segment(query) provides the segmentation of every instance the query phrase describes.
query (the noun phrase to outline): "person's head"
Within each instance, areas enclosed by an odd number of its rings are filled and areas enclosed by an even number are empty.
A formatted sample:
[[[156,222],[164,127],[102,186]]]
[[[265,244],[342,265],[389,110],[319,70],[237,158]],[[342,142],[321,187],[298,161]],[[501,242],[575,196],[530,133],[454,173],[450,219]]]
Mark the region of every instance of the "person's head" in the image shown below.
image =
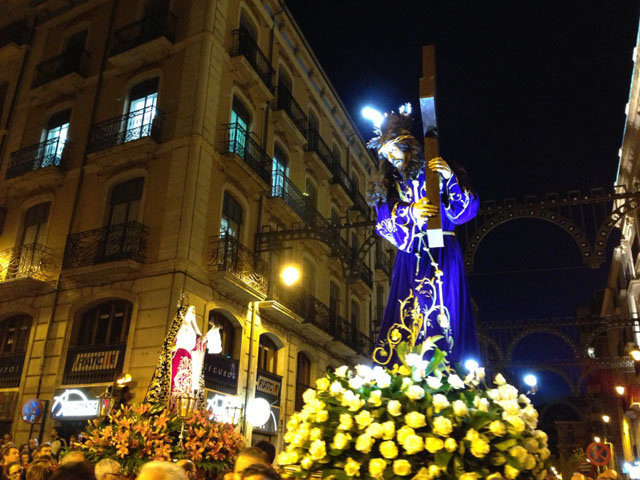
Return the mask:
[[[253,447],[249,447],[241,450],[238,454],[234,467],[234,473],[240,474],[248,467],[255,464],[267,464],[269,463],[267,454],[259,448]]]
[[[34,453],[34,458],[39,458],[45,456],[52,456],[52,447],[50,443],[46,442],[38,446]]]
[[[248,467],[242,472],[241,477],[242,480],[282,480],[282,478],[270,465],[260,464],[255,464]]]
[[[78,462],[76,463],[68,463],[59,467],[51,477],[51,480],[95,480],[93,469],[91,465],[85,462]]]
[[[49,433],[51,439],[54,440],[58,438],[58,433],[56,429],[57,428],[51,428],[50,432]]]
[[[96,463],[94,471],[95,473],[96,480],[116,480],[122,473],[122,468],[120,464],[116,461],[112,459],[106,458]]]
[[[34,459],[32,464],[36,464],[37,463],[46,465],[48,467],[53,467],[56,463],[53,457],[49,455],[41,455]]]
[[[186,459],[181,459],[175,464],[184,470],[186,474],[188,480],[196,480],[196,467],[194,463],[190,460]]]
[[[20,455],[20,462],[22,465],[26,465],[30,463],[30,457],[29,453],[25,452],[21,452]]]
[[[276,456],[276,447],[272,444],[266,440],[262,440],[254,445],[255,447],[260,449],[264,451],[267,455],[269,464],[272,464]]]
[[[26,476],[26,480],[48,480],[51,476],[51,470],[46,464],[42,463],[35,463],[27,468]]]
[[[39,444],[39,442],[37,438],[30,438],[28,442],[29,449],[32,451],[36,450]]]
[[[84,454],[80,451],[76,450],[77,451],[71,451],[64,455],[60,462],[61,465],[80,463],[84,462],[85,460]]]
[[[78,440],[76,435],[70,435],[69,440],[69,445],[74,444],[72,443],[77,443]]]
[[[7,465],[14,462],[18,462],[20,459],[20,454],[18,449],[14,446],[9,445],[2,448],[2,455],[3,465]]]
[[[25,453],[29,454],[30,452],[28,444],[22,444],[19,448],[20,454]]]
[[[136,480],[187,480],[186,472],[182,468],[171,462],[159,461],[154,461],[144,464],[139,473]]]
[[[5,474],[9,480],[20,480],[23,471],[23,467],[17,462],[12,462],[5,466]]]
[[[6,444],[12,442],[13,442],[13,438],[11,434],[12,433],[5,433],[3,436],[3,443]]]

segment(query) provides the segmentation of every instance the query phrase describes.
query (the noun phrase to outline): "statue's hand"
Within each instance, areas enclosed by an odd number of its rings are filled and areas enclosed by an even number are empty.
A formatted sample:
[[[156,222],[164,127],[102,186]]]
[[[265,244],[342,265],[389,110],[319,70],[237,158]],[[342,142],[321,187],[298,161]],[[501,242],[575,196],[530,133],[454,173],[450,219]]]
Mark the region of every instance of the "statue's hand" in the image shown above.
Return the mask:
[[[441,157],[435,157],[429,161],[428,165],[431,170],[437,172],[441,174],[444,180],[448,180],[452,175],[453,173],[450,167],[445,160]]]
[[[431,204],[426,197],[418,200],[418,201],[411,204],[411,208],[413,217],[417,219],[418,225],[419,226],[426,224],[428,219],[436,215],[438,211],[438,206]]]

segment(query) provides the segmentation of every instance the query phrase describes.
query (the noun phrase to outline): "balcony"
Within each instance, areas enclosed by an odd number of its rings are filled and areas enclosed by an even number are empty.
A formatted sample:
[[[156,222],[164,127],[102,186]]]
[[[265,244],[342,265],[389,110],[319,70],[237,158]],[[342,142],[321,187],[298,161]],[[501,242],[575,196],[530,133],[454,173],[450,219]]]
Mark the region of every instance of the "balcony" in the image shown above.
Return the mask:
[[[305,218],[307,206],[307,199],[303,194],[287,176],[283,171],[274,171],[272,175],[270,199],[280,199],[280,205],[275,205],[274,213],[282,218],[282,213],[288,210],[289,216],[288,221],[295,222]],[[283,202],[285,209],[281,208]]]
[[[365,357],[370,358],[373,352],[373,345],[371,340],[369,336],[359,331],[354,334],[353,345],[356,353]]]
[[[300,144],[306,142],[306,128],[308,120],[306,115],[294,98],[288,88],[283,84],[277,85],[277,97],[273,104],[273,108],[272,117],[277,126],[282,129],[282,133],[287,140],[294,144]]]
[[[272,91],[272,84],[274,72],[270,62],[260,49],[251,35],[245,29],[242,28],[232,31],[232,47],[230,53],[231,61],[234,72],[238,77],[241,82],[245,84],[252,94],[257,95],[264,100],[271,100],[273,96]]]
[[[354,341],[354,330],[350,322],[349,322],[335,312],[329,311],[329,318],[332,337],[340,343],[336,345],[338,352],[342,355],[353,355],[355,351],[353,343]]]
[[[84,82],[88,53],[84,51],[69,51],[47,60],[37,65],[32,83],[32,94],[36,100],[40,102],[53,100],[55,97],[73,94],[79,89]]]
[[[305,148],[304,160],[308,167],[319,180],[330,180],[333,175],[332,167],[333,161],[333,156],[328,146],[320,136],[319,132],[313,128],[308,128],[305,133],[307,141]]]
[[[147,239],[149,234],[149,227],[133,221],[126,223],[108,226],[92,230],[68,235],[66,244],[62,268],[65,276],[80,281],[86,281],[111,275],[122,274],[127,274],[137,271],[146,260]]]
[[[254,254],[231,235],[219,235],[211,238],[211,245],[209,261],[208,265],[210,280],[218,289],[246,302],[265,299],[268,279],[268,265],[260,259],[254,259]]]
[[[70,385],[114,382],[116,378],[122,371],[126,347],[126,343],[116,343],[108,345],[96,345],[74,346],[69,347],[68,350],[62,382],[63,385]]]
[[[331,191],[337,199],[342,207],[346,207],[351,206],[354,202],[352,197],[353,187],[352,181],[348,174],[339,163],[333,163],[331,166],[332,177],[331,182]]]
[[[359,192],[354,192],[353,195],[354,206],[353,208],[359,212],[366,219],[368,219],[370,215],[370,208],[365,199],[363,195]]]
[[[392,268],[390,256],[383,248],[381,242],[377,242],[376,246],[375,255],[375,268],[385,273],[390,280],[391,274]]]
[[[259,191],[265,189],[265,185],[271,185],[271,175],[272,161],[253,137],[243,126],[238,123],[224,124],[224,133],[225,139],[222,144],[222,155],[229,156],[229,160],[224,163],[223,167],[229,170],[232,176],[237,179],[248,180],[254,182],[249,186],[253,190]],[[243,161],[240,162],[235,159],[238,157]]]
[[[92,129],[91,136],[88,146],[89,160],[93,163],[97,163],[106,166],[121,166],[135,162],[148,156],[162,140],[162,133],[164,124],[165,114],[154,106],[149,106],[105,121],[94,125]]]
[[[3,186],[11,185],[11,189],[22,190],[27,190],[37,187],[50,188],[59,185],[65,175],[63,171],[70,149],[71,143],[60,137],[56,137],[32,146],[27,147],[11,153],[10,161],[5,174],[6,181]]]
[[[17,297],[36,293],[48,284],[54,282],[59,271],[59,267],[52,250],[42,245],[36,244],[29,244],[0,251],[0,292],[4,298]]]
[[[374,287],[373,286],[373,273],[369,266],[365,264],[360,265],[359,274],[359,280],[361,280],[364,284],[370,288]]]
[[[19,387],[25,358],[25,353],[20,353],[18,354],[0,354],[0,388],[15,388]]]
[[[113,66],[123,66],[156,62],[169,54],[175,41],[176,16],[171,11],[164,11],[144,18],[114,31],[109,60]]]
[[[27,41],[29,30],[25,22],[21,21],[7,26],[0,30],[0,61],[8,61],[18,56],[22,50],[21,48]]]

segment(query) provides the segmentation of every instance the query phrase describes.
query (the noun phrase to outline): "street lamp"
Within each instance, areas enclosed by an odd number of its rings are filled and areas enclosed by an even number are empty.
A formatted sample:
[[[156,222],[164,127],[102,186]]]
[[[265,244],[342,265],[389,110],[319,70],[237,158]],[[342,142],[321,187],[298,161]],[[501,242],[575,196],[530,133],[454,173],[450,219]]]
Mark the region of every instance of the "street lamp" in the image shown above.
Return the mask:
[[[293,265],[289,265],[281,271],[280,276],[283,282],[287,286],[291,286],[299,280],[300,276],[300,271],[297,267]]]
[[[621,385],[617,385],[615,388],[616,393],[620,396],[624,395],[625,391],[625,387]]]
[[[604,414],[605,415],[601,415],[603,416],[601,417],[604,423],[609,423],[610,421],[610,417],[608,415]]]
[[[598,436],[594,436],[593,438],[596,443],[600,443],[601,442],[601,438]]]
[[[537,379],[536,375],[532,374],[529,374],[525,375],[523,380],[526,385],[530,387],[530,393],[534,395],[537,391]]]
[[[471,358],[467,360],[466,360],[464,364],[465,368],[471,373],[475,372],[479,367],[479,364],[475,359]]]
[[[640,348],[639,348],[636,346],[634,346],[629,352],[630,355],[635,362],[640,362]]]

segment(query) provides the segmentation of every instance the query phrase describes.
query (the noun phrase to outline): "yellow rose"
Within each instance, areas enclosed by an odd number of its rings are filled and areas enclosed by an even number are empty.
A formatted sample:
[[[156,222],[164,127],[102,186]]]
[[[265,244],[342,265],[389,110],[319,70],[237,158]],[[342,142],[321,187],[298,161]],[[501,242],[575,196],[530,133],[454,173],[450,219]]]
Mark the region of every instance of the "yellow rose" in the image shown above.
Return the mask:
[[[521,409],[518,401],[514,399],[508,400],[501,400],[497,402],[503,409],[508,415],[520,415]]]
[[[349,414],[340,414],[339,419],[339,424],[338,429],[341,430],[345,430],[347,431],[353,428],[353,417]]]
[[[530,454],[526,456],[526,458],[523,465],[525,470],[532,470],[536,465],[536,460],[534,456]]]
[[[434,407],[435,411],[435,413],[438,413],[445,408],[447,408],[450,404],[449,399],[448,401],[447,397],[442,394],[437,394],[433,396],[432,403]]]
[[[369,467],[368,465],[369,472],[372,477],[381,477],[386,469],[387,463],[384,459],[378,458],[374,458],[369,461]]]
[[[473,456],[479,458],[483,458],[489,453],[490,449],[490,444],[479,438],[471,442],[470,450]]]
[[[300,462],[301,467],[306,470],[310,470],[313,466],[313,462],[310,457],[306,456],[302,458],[302,459]]]
[[[303,394],[303,399],[305,403],[310,403],[314,400],[316,399],[316,392],[314,389],[308,388]]]
[[[400,402],[396,400],[392,400],[388,402],[387,406],[387,410],[389,414],[396,417],[401,415],[402,413],[402,406]]]
[[[383,432],[382,438],[385,440],[391,440],[394,438],[395,434],[395,425],[393,421],[387,421],[382,424]]]
[[[411,472],[411,464],[406,460],[400,459],[402,460],[395,460],[393,464],[393,470],[394,474],[401,476],[408,476]]]
[[[494,452],[496,453],[491,454],[490,459],[491,464],[494,466],[500,466],[506,463],[506,456],[499,452]]]
[[[322,377],[316,380],[316,387],[318,391],[325,391],[329,388],[330,384],[330,382],[327,378],[323,377]]]
[[[423,437],[418,435],[412,434],[406,437],[404,443],[403,441],[403,446],[405,450],[408,455],[412,455],[420,452],[424,450],[424,442]]]
[[[516,433],[521,433],[525,431],[526,426],[524,422],[520,417],[507,415],[503,418],[508,424],[507,429]]]
[[[425,415],[415,411],[412,411],[404,416],[404,418],[406,425],[412,428],[420,428],[426,426],[426,420]]]
[[[360,429],[364,429],[365,428],[373,422],[373,419],[371,415],[371,412],[367,410],[363,410],[355,416],[355,420]]]
[[[548,437],[546,433],[544,431],[540,430],[536,430],[534,434],[535,434],[535,438],[545,445],[546,445],[548,441]]]
[[[350,457],[349,457],[346,462],[344,468],[344,470],[347,476],[360,476],[360,463],[357,462]]]
[[[520,464],[524,463],[525,460],[528,454],[527,450],[521,446],[518,445],[513,447],[508,450],[509,455],[510,455],[516,459]]]
[[[476,473],[464,473],[458,477],[458,480],[477,480],[478,477]]]
[[[287,452],[282,452],[278,454],[277,459],[277,464],[282,466],[283,465],[289,465],[293,463],[295,463],[290,461],[290,454]]]
[[[311,443],[309,449],[309,453],[312,460],[316,461],[324,459],[326,455],[326,445],[324,441],[320,440],[316,440]]]
[[[335,434],[331,447],[332,449],[343,450],[348,446],[350,440],[350,436],[341,432],[339,432]]]
[[[453,427],[452,423],[449,419],[445,417],[440,416],[433,419],[433,433],[442,436],[446,437],[453,431]]]
[[[375,441],[370,435],[366,434],[361,434],[356,440],[355,449],[361,452],[366,453],[370,453],[371,449],[375,442]]]
[[[450,453],[454,452],[458,447],[457,441],[453,438],[447,438],[444,443],[444,448]]]
[[[468,441],[472,441],[478,438],[479,438],[479,433],[474,429],[469,429],[466,434],[464,438],[464,439]]]
[[[442,468],[435,464],[433,464],[429,466],[428,470],[428,474],[431,479],[440,477],[442,473]]]
[[[392,459],[398,456],[398,449],[396,445],[393,441],[385,441],[380,444],[379,449],[382,456],[388,459]]]
[[[382,395],[382,391],[380,390],[372,390],[370,394],[368,401],[372,406],[376,407],[380,406],[382,402],[381,399]]]
[[[415,430],[405,425],[405,426],[401,427],[397,432],[397,439],[400,444],[404,444],[405,441],[408,436],[411,435],[415,434]]]
[[[490,474],[490,475],[486,477],[486,480],[502,480],[504,479],[503,474],[495,472],[497,473]]]
[[[433,478],[429,475],[429,471],[426,467],[422,467],[418,472],[411,480],[430,480]]]
[[[330,394],[335,397],[344,394],[346,390],[339,381],[338,382],[337,380],[330,384],[329,390]]]
[[[309,435],[309,439],[312,441],[323,438],[322,437],[322,430],[319,428],[315,427],[310,430]]]
[[[382,425],[376,422],[372,422],[367,428],[366,433],[375,438],[382,438],[384,431]]]
[[[473,399],[473,404],[476,409],[481,412],[488,412],[489,400],[483,397],[477,396]]]
[[[328,411],[326,410],[321,410],[317,412],[316,417],[316,421],[321,423],[327,421],[329,417]]]
[[[504,469],[505,477],[510,480],[515,480],[519,474],[520,472],[519,470],[507,464]]]
[[[499,373],[499,374],[496,375],[494,381],[495,384],[500,386],[506,384],[506,380],[503,375]]]
[[[425,440],[425,449],[431,453],[435,453],[443,449],[444,447],[444,443],[442,439],[433,437],[427,437]]]
[[[545,447],[545,448],[540,449],[538,454],[541,460],[544,461],[549,458],[550,454],[550,453],[549,449]]]
[[[420,400],[420,399],[424,398],[425,394],[424,390],[421,386],[417,385],[410,385],[405,393],[408,398],[412,400]]]
[[[532,438],[526,438],[523,442],[524,447],[526,448],[529,453],[537,453],[540,447],[539,443],[536,439]]]
[[[468,408],[465,402],[461,400],[457,400],[452,403],[453,408],[453,411],[456,416],[461,417],[466,416],[468,413]]]
[[[292,431],[290,430],[286,432],[284,436],[284,442],[288,444],[292,443],[294,439],[296,434],[295,431]]]
[[[506,427],[503,422],[499,421],[500,420],[495,420],[490,423],[488,428],[493,435],[500,437],[504,436],[506,433]]]
[[[297,447],[302,447],[307,440],[308,438],[308,433],[302,430],[298,430],[300,432],[295,434],[291,443],[292,444]]]

